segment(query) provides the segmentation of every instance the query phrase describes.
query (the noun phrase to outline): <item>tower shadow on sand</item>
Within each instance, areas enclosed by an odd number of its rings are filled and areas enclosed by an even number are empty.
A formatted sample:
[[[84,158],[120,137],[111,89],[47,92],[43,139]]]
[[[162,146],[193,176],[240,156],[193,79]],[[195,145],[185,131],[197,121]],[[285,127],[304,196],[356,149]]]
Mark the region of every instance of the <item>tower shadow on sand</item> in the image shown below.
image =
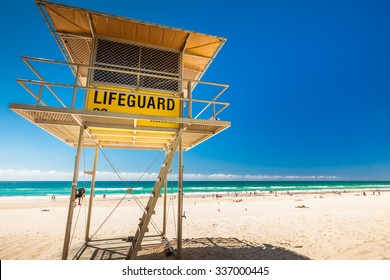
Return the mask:
[[[185,260],[308,260],[309,258],[292,251],[285,248],[268,244],[257,244],[235,238],[195,238],[191,239],[184,239],[183,242],[182,259]],[[137,259],[175,259],[173,255],[166,256],[164,252],[156,248],[154,249],[141,251]]]
[[[258,244],[235,238],[226,238],[215,237],[211,238],[201,238],[183,239],[182,259],[185,260],[308,260],[309,258],[283,247],[266,244]],[[99,260],[124,260],[129,249],[129,243],[113,244],[106,244],[103,246],[92,246],[87,252],[81,259]],[[176,258],[171,251],[167,250],[166,245],[161,243],[150,246],[144,246],[139,252],[136,259],[141,260],[175,260]],[[172,240],[172,246],[176,247],[176,240]]]

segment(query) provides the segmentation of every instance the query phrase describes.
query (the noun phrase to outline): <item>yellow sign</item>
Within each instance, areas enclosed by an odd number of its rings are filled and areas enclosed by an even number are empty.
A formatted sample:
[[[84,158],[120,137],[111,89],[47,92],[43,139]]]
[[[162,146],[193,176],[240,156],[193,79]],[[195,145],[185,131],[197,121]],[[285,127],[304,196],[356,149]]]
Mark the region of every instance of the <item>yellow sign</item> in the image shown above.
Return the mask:
[[[119,88],[112,88],[100,87],[95,90],[90,90],[88,96],[87,105],[87,109],[90,110],[114,112],[157,116],[180,117],[180,101],[176,99],[170,98],[174,95],[170,94],[142,91],[138,91],[133,93],[124,92]],[[137,120],[137,126],[145,126],[160,127],[177,128],[179,127],[178,123],[174,123],[161,121],[145,120]]]

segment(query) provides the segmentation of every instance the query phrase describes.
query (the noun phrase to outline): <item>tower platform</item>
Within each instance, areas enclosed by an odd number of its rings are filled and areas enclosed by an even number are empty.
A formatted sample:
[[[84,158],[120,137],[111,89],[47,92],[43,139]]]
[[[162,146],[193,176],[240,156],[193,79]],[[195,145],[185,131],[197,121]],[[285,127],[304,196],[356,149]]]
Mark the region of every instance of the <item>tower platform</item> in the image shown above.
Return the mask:
[[[78,109],[65,108],[11,103],[9,108],[25,118],[69,145],[76,147],[78,142],[80,123],[88,129],[89,133],[85,134],[83,141],[83,147],[96,147],[96,140],[102,148],[137,149],[148,150],[161,150],[166,149],[167,145],[174,139],[177,129],[173,128],[141,127],[137,127],[137,120],[153,120],[159,122],[167,122],[186,126],[186,129],[183,133],[182,139],[183,143],[183,150],[188,150],[216,135],[230,126],[230,122],[213,120],[204,120],[184,118],[175,118],[162,116],[140,115],[112,112],[106,112]]]

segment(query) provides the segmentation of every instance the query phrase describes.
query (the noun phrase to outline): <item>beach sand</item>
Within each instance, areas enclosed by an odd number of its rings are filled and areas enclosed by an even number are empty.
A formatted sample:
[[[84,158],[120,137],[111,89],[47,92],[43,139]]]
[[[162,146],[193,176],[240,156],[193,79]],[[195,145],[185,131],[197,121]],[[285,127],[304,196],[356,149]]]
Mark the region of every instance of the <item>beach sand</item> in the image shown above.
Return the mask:
[[[265,259],[269,260],[282,259],[347,260],[375,260],[390,259],[390,192],[374,193],[367,191],[365,197],[361,192],[280,194],[257,194],[223,195],[218,199],[210,195],[197,197],[184,195],[183,244],[183,259]],[[53,200],[49,198],[19,199],[0,198],[0,260],[42,260],[61,259],[68,206],[68,200],[64,198]],[[94,236],[94,239],[105,239],[115,237],[125,237],[134,235],[141,211],[133,198],[130,196],[125,198],[109,219]],[[85,233],[88,199],[86,198],[82,205],[75,207],[71,246],[69,258],[72,258],[83,243]],[[118,202],[119,197],[95,197],[92,216],[91,235],[95,232]],[[167,235],[175,247],[175,242],[177,219],[177,199],[169,196]],[[140,250],[139,259],[173,259],[164,253],[165,247],[160,244]],[[158,228],[162,230],[162,197],[158,202],[153,220]],[[150,224],[148,235],[159,234]],[[85,259],[94,254],[92,248],[87,248]],[[148,198],[142,197],[140,201],[145,204]]]

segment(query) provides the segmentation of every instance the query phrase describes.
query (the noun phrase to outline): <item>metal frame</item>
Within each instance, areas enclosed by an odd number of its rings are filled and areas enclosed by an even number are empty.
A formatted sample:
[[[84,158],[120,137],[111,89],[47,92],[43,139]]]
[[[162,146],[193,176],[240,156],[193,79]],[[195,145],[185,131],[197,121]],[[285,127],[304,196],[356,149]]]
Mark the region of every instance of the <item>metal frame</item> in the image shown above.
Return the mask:
[[[62,255],[62,259],[65,260],[67,259],[69,251],[70,236],[72,227],[72,222],[74,209],[74,205],[76,197],[76,191],[77,187],[79,170],[81,154],[83,148],[83,144],[82,141],[85,127],[80,127],[79,138],[79,143],[78,143],[74,169],[72,185],[69,203],[67,220],[65,234],[63,250]]]
[[[178,190],[177,194],[178,194],[178,210],[177,232],[177,257],[178,259],[182,259],[182,232],[183,210],[183,152],[182,139],[179,139],[178,156]]]
[[[71,144],[77,147],[64,241],[62,259],[68,259],[71,232],[81,156],[83,148],[93,146],[95,150],[93,170],[87,173],[92,174],[92,179],[85,237],[85,242],[73,258],[79,259],[87,247],[99,249],[93,242],[112,240],[119,240],[114,238],[101,240],[93,240],[89,233],[92,214],[94,190],[99,149],[103,146],[90,130],[100,127],[107,129],[115,128],[135,130],[146,130],[161,133],[174,132],[175,136],[167,137],[165,147],[166,155],[151,196],[140,220],[139,226],[132,240],[128,253],[121,255],[129,259],[135,259],[140,248],[163,186],[164,185],[163,231],[160,237],[167,242],[168,246],[172,247],[166,237],[166,179],[176,152],[178,151],[179,178],[178,185],[178,209],[177,258],[182,258],[183,181],[183,138],[185,133],[199,136],[190,148],[204,141],[210,137],[230,127],[230,122],[217,122],[217,117],[230,103],[217,101],[229,85],[208,82],[204,82],[199,80],[204,74],[224,44],[226,39],[210,36],[220,39],[220,44],[215,52],[208,57],[204,57],[194,54],[186,53],[186,47],[191,34],[202,34],[194,32],[189,32],[181,50],[176,50],[132,42],[131,44],[157,49],[167,50],[180,53],[179,74],[147,70],[144,74],[137,68],[99,63],[104,66],[120,67],[120,70],[95,66],[97,43],[98,38],[103,38],[113,41],[130,43],[128,41],[97,36],[90,13],[116,19],[125,20],[157,27],[162,27],[168,30],[187,31],[101,13],[79,9],[86,12],[88,22],[91,34],[86,36],[57,32],[45,8],[46,1],[36,0],[37,5],[48,27],[67,62],[40,58],[22,57],[23,60],[39,80],[16,79],[18,83],[35,98],[36,105],[10,104],[10,108],[22,116],[45,129],[60,139],[61,137],[44,127],[51,126],[61,129],[78,129],[77,141]],[[153,90],[153,94],[136,92],[140,87],[140,76],[161,78],[178,82],[179,88],[171,98],[180,102],[180,117],[152,116],[148,115],[107,112],[99,112],[86,110],[88,91],[96,89],[95,84],[91,85],[92,77],[94,70],[101,70],[129,74],[137,76],[137,82],[135,87],[113,84],[111,85],[122,88],[124,93],[134,93],[143,96],[166,97],[165,92],[159,89]],[[51,82],[46,81],[34,66],[32,62],[60,65],[70,68],[74,76],[74,83]],[[92,39],[89,60],[89,64],[74,63],[74,54],[63,37],[69,36]],[[206,58],[208,61],[206,66],[197,73],[196,79],[185,79],[184,55]],[[222,88],[212,100],[197,99],[193,98],[195,87],[200,84]],[[179,128],[137,127],[137,120],[153,120],[179,123]],[[70,105],[55,92],[56,87],[70,89]],[[47,89],[60,105],[55,106],[43,99],[43,89]],[[193,114],[193,103],[206,104],[194,118]],[[83,106],[76,105],[78,90],[84,91]],[[80,76],[86,74],[79,69],[88,69],[84,86]],[[38,85],[38,93],[34,92],[28,85]],[[211,107],[211,117],[205,117],[205,111]],[[87,142],[84,136],[85,132],[93,142]],[[95,118],[95,123],[88,123],[87,118]],[[70,7],[63,4],[47,3],[63,7]],[[98,124],[97,117],[105,120],[102,124]],[[207,130],[206,125],[215,128],[211,131]],[[56,116],[65,117],[61,120],[52,117]],[[161,76],[162,74],[176,76],[172,77]],[[143,149],[154,149],[152,145]],[[185,106],[188,114],[184,116]],[[115,253],[110,248],[106,250]],[[124,142],[120,138],[117,142]],[[188,93],[185,96],[185,87]],[[199,126],[196,129],[190,126]],[[161,95],[155,94],[157,90]],[[116,119],[118,123],[112,124]],[[141,149],[143,147],[130,147]]]
[[[123,245],[119,248],[128,248],[128,253],[122,255],[122,258],[131,259],[135,259],[139,251],[146,232],[148,232],[148,226],[152,216],[155,212],[155,207],[160,196],[162,186],[166,184],[171,165],[177,149],[179,153],[179,161],[181,165],[182,151],[181,144],[183,131],[186,129],[181,127],[177,133],[175,138],[166,151],[166,156],[148,202],[144,209],[143,215],[140,219],[140,224],[131,242],[130,246]],[[83,147],[81,140],[85,132],[90,134],[89,129],[85,127],[80,127],[79,142],[77,149],[75,161],[74,174],[69,204],[68,213],[62,256],[62,260],[67,260],[70,249],[69,247],[71,230],[74,210],[75,197],[77,188],[80,160]],[[102,250],[121,255],[118,251],[102,248],[90,243],[102,241],[106,242],[112,240],[118,240],[118,238],[100,239],[93,240],[90,236],[90,225],[92,213],[95,181],[96,177],[97,161],[100,147],[98,142],[95,150],[93,170],[85,173],[92,175],[91,187],[86,228],[85,239],[84,243],[74,256],[73,259],[80,259],[85,251],[89,247],[98,250]],[[154,236],[166,242],[170,250],[176,255],[176,252],[166,236],[166,191],[165,189],[164,202],[164,210],[163,230],[161,235]],[[181,252],[181,244],[178,243],[177,250]],[[182,185],[182,175],[180,180]],[[181,234],[181,228],[178,230]],[[182,222],[179,222],[180,227]]]
[[[92,66],[94,62],[96,54],[96,50],[97,40],[96,36],[93,36],[92,46],[91,55],[90,57],[89,66]],[[89,87],[93,78],[93,68],[88,68],[88,73],[86,82],[86,86],[88,86]],[[83,108],[86,109],[87,109],[87,107],[88,93],[85,93],[84,96],[84,101]],[[92,26],[92,24],[90,21],[90,25]]]
[[[99,151],[99,147],[97,146],[96,145],[94,159],[93,169],[90,174],[92,175],[91,188],[90,193],[90,197],[88,210],[87,219],[86,229],[85,236],[85,242],[87,243],[91,240],[89,235],[90,231],[90,227],[92,214],[93,203],[94,195],[94,190],[96,179],[97,163]]]
[[[31,61],[59,65],[63,65],[71,68],[76,68],[76,73],[78,73],[80,68],[84,67],[90,70],[96,69],[101,70],[149,77],[161,78],[160,75],[142,73],[124,70],[108,69],[103,67],[93,66],[83,64],[64,62],[55,60],[23,56],[22,59],[38,78],[40,80],[17,79],[16,81],[36,99],[38,104],[45,106],[48,106],[42,99],[42,97],[39,93],[35,94],[27,85],[35,84],[47,88],[63,107],[68,108],[61,99],[54,91],[52,87],[60,87],[72,90],[72,100],[76,99],[77,90],[83,90],[87,91],[97,89],[93,86],[83,86],[78,84],[78,77],[75,77],[75,82],[71,84],[45,81],[43,77],[32,64]],[[192,118],[192,103],[206,103],[205,107],[193,119],[197,119],[212,105],[214,107],[218,105],[222,106],[220,110],[214,112],[210,118],[215,119],[217,115],[227,108],[230,104],[226,102],[216,101],[229,86],[225,84],[195,80],[181,78],[165,77],[163,78],[169,80],[174,80],[193,85],[190,96],[186,97],[173,96],[170,98],[186,102],[188,109],[188,118]],[[222,87],[221,91],[211,100],[197,99],[193,99],[193,89],[195,84],[201,84],[216,87]],[[121,91],[129,93],[136,93],[141,96],[147,96],[166,97],[164,94],[160,95],[153,93],[139,93],[136,88],[119,85],[121,87]],[[75,104],[71,104],[70,108],[74,108]],[[125,69],[129,67],[122,66],[120,67]],[[85,96],[86,99],[87,93],[86,91]],[[84,100],[84,108],[86,102]],[[114,67],[117,65],[110,65]],[[88,79],[90,82],[90,77]]]

